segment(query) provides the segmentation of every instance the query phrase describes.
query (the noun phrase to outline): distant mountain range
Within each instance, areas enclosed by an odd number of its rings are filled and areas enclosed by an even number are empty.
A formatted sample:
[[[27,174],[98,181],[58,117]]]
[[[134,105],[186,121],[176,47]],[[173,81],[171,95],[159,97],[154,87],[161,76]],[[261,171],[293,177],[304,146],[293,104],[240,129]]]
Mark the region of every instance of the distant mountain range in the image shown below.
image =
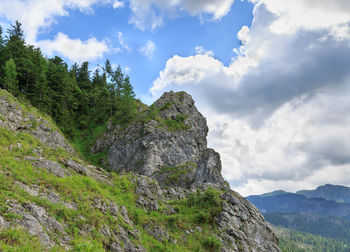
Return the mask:
[[[247,199],[257,206],[263,213],[273,212],[292,213],[290,212],[299,213],[305,213],[329,216],[341,217],[350,221],[350,187],[327,184],[318,187],[314,190],[302,190],[295,193],[292,193],[281,190],[271,192],[259,195],[248,196]]]
[[[257,206],[264,216],[267,221],[274,225],[310,233],[316,235],[320,235],[327,238],[335,239],[350,245],[350,187],[328,184],[317,187],[315,190],[304,190],[292,193],[281,190],[271,192],[259,195],[253,195],[246,198]]]
[[[294,193],[285,193],[271,193],[271,196],[263,195],[256,195],[247,197],[247,199],[257,206],[262,213],[273,212],[285,212],[308,213],[320,215],[333,216],[341,217],[350,220],[350,203],[338,203],[335,201],[325,199],[320,197],[314,198],[307,198],[306,196]]]
[[[304,195],[308,198],[322,198],[327,200],[331,200],[335,201],[339,203],[350,203],[350,187],[336,185],[327,184],[325,185],[317,187],[315,190],[305,190],[297,191],[296,194]]]

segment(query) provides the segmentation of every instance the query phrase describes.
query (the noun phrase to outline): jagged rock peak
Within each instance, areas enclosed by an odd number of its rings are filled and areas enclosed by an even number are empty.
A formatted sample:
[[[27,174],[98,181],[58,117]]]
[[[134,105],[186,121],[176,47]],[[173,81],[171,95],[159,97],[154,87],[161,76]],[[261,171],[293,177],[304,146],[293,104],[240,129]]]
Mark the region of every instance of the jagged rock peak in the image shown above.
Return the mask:
[[[221,164],[220,155],[212,149],[207,148],[207,138],[208,129],[206,120],[202,114],[198,111],[191,96],[184,92],[166,92],[151,106],[141,113],[140,119],[133,122],[124,130],[116,130],[114,133],[109,150],[108,158],[112,170],[134,172],[138,174],[149,176],[157,179],[161,185],[172,186],[178,186],[188,188],[204,183],[209,183],[222,186],[223,185],[227,186],[221,174]]]

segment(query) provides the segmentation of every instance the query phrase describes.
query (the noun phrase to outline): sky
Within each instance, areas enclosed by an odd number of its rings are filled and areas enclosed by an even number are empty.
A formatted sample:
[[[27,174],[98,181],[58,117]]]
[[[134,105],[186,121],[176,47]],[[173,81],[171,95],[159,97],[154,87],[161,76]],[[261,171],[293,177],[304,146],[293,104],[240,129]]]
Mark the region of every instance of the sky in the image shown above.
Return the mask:
[[[221,154],[224,177],[233,189],[245,196],[281,189],[293,192],[302,189],[311,189],[327,183],[350,186],[350,1],[345,0],[123,0],[0,0],[0,24],[5,30],[16,20],[22,22],[27,43],[40,47],[46,56],[59,55],[70,64],[89,61],[92,70],[109,58],[114,66],[119,64],[130,77],[138,98],[149,105],[164,92],[184,90],[192,95],[200,112],[207,118],[209,128],[208,145]]]

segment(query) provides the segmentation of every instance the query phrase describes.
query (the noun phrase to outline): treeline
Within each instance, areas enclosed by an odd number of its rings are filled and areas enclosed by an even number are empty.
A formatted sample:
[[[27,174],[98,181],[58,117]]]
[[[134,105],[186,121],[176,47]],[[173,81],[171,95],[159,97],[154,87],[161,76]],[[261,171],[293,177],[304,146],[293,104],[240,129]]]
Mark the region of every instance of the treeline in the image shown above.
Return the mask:
[[[264,216],[267,221],[274,225],[301,231],[330,238],[335,239],[342,241],[350,246],[350,222],[344,219],[338,217],[326,216],[322,216],[314,214],[308,213],[288,213],[271,212],[267,213],[264,213]]]
[[[279,239],[279,248],[284,252],[350,252],[350,247],[349,245],[338,240],[310,234],[308,233],[287,229],[277,227],[277,231]]]
[[[75,64],[70,67],[60,57],[48,58],[44,57],[40,49],[26,43],[20,23],[17,22],[4,34],[0,26],[0,87],[7,90],[17,97],[29,100],[33,106],[50,115],[65,134],[72,140],[83,130],[89,128],[91,124],[102,125],[110,118],[120,122],[127,122],[133,118],[136,113],[138,104],[129,77],[123,73],[120,67],[113,68],[108,59],[103,67],[98,67],[92,74],[89,68],[89,62],[84,62],[80,65]]]

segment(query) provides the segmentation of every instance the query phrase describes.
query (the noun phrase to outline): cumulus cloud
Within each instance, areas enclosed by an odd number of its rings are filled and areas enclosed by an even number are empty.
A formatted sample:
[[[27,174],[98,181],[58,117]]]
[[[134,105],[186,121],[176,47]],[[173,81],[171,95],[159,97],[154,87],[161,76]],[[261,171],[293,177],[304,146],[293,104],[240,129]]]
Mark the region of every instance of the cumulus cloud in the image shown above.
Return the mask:
[[[203,21],[206,15],[209,15],[209,19],[214,20],[219,20],[228,13],[234,1],[234,0],[183,0],[170,1],[162,0],[130,0],[130,8],[132,12],[132,15],[130,19],[130,23],[134,24],[138,28],[142,30],[150,29],[152,30],[161,25],[162,25],[164,17],[172,17],[176,16],[177,12],[182,11],[186,12],[193,16],[199,16]]]
[[[344,183],[344,177],[350,178],[346,170],[350,168],[349,149],[350,135],[347,130],[350,119],[347,112],[350,106],[350,73],[348,69],[350,62],[350,39],[349,32],[350,4],[343,0],[333,1],[304,1],[252,0],[255,4],[253,24],[249,28],[245,26],[236,35],[242,42],[241,47],[232,49],[237,55],[228,66],[209,55],[198,54],[187,57],[174,56],[168,60],[164,69],[154,83],[150,91],[155,97],[165,90],[186,90],[193,95],[201,111],[207,116],[210,130],[208,143],[222,154],[224,174],[234,188],[245,195],[277,189],[298,190],[295,181],[299,181],[303,187],[314,186],[324,183]],[[338,171],[329,178],[325,174],[332,169]]]
[[[196,54],[203,55],[207,55],[211,57],[215,56],[214,55],[214,52],[210,50],[206,50],[201,46],[196,46],[195,49]]]
[[[154,52],[156,48],[156,47],[154,43],[154,42],[149,40],[145,45],[139,48],[140,53],[145,56],[149,58],[150,59],[152,59]]]
[[[93,13],[93,6],[97,4],[111,4],[116,8],[122,7],[122,2],[110,0],[24,0],[1,0],[0,9],[0,16],[13,23],[17,20],[22,23],[27,42],[34,44],[39,33],[48,28],[55,22],[55,18],[62,16],[66,16],[70,13],[68,11],[72,9],[78,9],[85,13]]]
[[[2,0],[0,6],[0,16],[5,18],[12,22],[18,20],[23,23],[23,27],[26,36],[29,43],[35,42],[37,34],[40,28],[44,28],[50,26],[54,21],[52,17],[55,16],[62,16],[67,15],[67,13],[64,8],[64,7],[60,1],[52,0],[43,1],[37,0],[22,1],[18,0]]]
[[[110,50],[108,45],[106,41],[99,41],[95,38],[91,38],[85,41],[81,41],[80,39],[70,39],[67,35],[62,33],[58,33],[54,40],[44,40],[37,42],[43,51],[47,54],[52,56],[56,53],[58,53],[69,59],[70,61],[80,63],[84,61],[94,60],[100,58],[102,58],[104,53],[108,52]]]
[[[340,25],[350,22],[350,2],[345,0],[312,0],[308,1],[302,0],[284,1],[284,2],[276,0],[252,0],[252,2],[256,3],[258,7],[262,5],[266,6],[269,12],[273,13],[277,18],[271,23],[270,28],[273,32],[280,34],[290,34],[302,29],[307,30],[330,29],[336,28]]]

